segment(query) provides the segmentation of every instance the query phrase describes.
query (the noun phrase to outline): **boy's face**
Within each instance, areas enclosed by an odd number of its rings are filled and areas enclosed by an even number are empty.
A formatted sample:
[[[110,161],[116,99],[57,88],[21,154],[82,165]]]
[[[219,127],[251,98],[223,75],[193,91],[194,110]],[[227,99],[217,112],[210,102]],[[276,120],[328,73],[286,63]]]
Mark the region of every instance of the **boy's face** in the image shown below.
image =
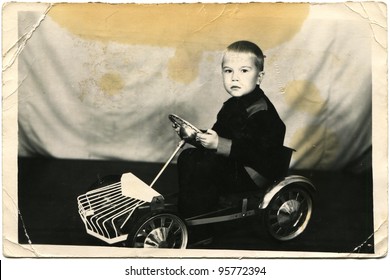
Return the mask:
[[[256,85],[259,85],[264,73],[261,71],[259,71],[255,64],[255,56],[249,53],[231,52],[227,51],[225,54],[223,59],[222,66],[223,83],[226,90],[230,95],[234,97],[238,97],[243,96],[251,92],[255,89]]]

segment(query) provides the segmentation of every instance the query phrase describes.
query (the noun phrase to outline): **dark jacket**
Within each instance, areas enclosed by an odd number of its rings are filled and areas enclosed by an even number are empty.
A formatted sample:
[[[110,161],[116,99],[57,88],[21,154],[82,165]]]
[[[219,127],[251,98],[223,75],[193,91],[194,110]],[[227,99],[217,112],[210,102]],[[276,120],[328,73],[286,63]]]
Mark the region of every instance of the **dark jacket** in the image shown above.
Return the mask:
[[[266,178],[272,180],[285,175],[287,171],[291,155],[291,151],[283,146],[286,128],[273,105],[260,88],[256,87],[254,91],[241,97],[232,97],[226,101],[217,116],[217,120],[212,129],[221,137],[231,140],[230,158],[239,162],[245,166],[249,166]]]

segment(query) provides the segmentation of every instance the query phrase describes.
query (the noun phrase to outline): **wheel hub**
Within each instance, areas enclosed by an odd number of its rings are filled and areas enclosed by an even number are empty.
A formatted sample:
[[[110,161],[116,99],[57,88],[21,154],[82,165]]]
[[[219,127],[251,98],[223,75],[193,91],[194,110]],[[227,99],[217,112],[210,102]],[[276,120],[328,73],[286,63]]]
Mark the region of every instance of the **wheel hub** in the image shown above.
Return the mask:
[[[144,247],[147,248],[169,248],[168,235],[169,229],[165,227],[160,227],[153,230],[149,233],[145,239],[144,243]]]
[[[301,205],[297,200],[292,199],[283,203],[279,209],[277,213],[277,219],[280,226],[285,227],[291,227],[295,226],[298,222],[302,214],[299,210]]]

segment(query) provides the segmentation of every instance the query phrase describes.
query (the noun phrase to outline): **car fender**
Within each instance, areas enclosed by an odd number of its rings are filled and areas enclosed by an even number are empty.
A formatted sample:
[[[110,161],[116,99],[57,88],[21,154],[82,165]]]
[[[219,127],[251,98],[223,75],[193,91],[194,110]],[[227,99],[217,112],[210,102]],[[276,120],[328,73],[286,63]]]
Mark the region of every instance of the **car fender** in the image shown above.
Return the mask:
[[[313,194],[317,191],[315,187],[311,181],[305,177],[297,175],[291,175],[278,182],[277,184],[267,190],[262,201],[259,206],[259,209],[265,209],[269,204],[274,196],[282,189],[295,183],[299,183],[302,187],[306,188],[309,192]]]

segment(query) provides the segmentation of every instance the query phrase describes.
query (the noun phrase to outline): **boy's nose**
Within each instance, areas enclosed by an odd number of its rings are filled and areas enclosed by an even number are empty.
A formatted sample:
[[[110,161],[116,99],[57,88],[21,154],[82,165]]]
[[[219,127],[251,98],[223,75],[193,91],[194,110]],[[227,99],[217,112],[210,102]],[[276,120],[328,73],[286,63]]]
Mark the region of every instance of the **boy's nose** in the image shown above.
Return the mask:
[[[238,75],[233,73],[232,76],[232,81],[238,81]]]

